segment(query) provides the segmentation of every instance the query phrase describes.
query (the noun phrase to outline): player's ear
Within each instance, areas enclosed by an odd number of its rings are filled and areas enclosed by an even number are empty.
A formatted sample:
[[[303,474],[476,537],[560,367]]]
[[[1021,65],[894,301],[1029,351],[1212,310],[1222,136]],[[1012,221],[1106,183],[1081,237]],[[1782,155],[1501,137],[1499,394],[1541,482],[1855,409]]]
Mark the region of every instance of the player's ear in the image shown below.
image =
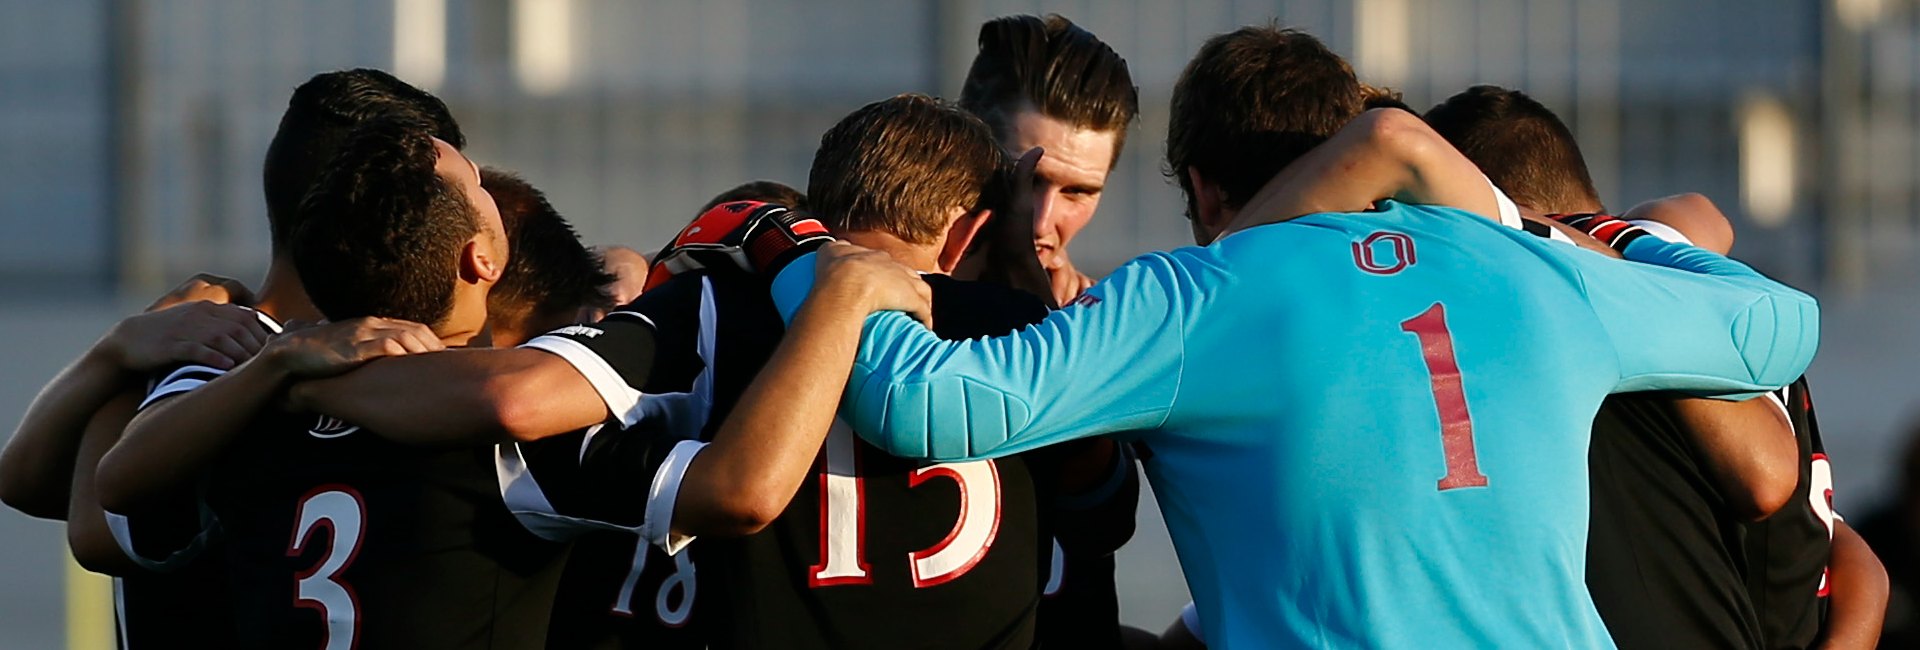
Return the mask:
[[[505,258],[484,232],[478,233],[461,248],[458,269],[462,280],[471,283],[496,283],[504,272]]]
[[[954,220],[948,231],[946,240],[936,260],[940,271],[944,274],[952,274],[962,261],[973,241],[992,217],[993,213],[989,208],[968,213],[964,213]]]
[[[1197,167],[1190,167],[1186,170],[1190,183],[1194,210],[1191,216],[1195,221],[1197,226],[1209,232],[1218,232],[1224,228],[1230,220],[1231,215],[1226,214],[1224,193],[1220,185],[1205,177]]]

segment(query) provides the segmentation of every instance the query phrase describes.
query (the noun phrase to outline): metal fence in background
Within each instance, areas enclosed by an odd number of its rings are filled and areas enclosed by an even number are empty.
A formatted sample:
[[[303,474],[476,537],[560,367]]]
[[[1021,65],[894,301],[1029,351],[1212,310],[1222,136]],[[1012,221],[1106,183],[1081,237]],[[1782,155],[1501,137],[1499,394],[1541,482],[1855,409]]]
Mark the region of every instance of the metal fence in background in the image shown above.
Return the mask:
[[[1080,22],[1129,57],[1145,109],[1096,220],[1076,246],[1076,258],[1090,268],[1110,267],[1141,251],[1187,243],[1179,196],[1161,174],[1168,91],[1186,61],[1208,35],[1271,19],[1312,32],[1352,59],[1364,80],[1401,89],[1414,107],[1426,107],[1475,82],[1522,87],[1565,116],[1581,140],[1597,183],[1612,207],[1678,191],[1705,191],[1737,220],[1741,256],[1791,281],[1828,290],[1865,288],[1914,249],[1920,30],[1912,0],[1398,0],[1164,1],[826,0],[801,4],[758,0],[77,0],[60,3],[0,0],[0,232],[0,286],[59,282],[143,292],[201,268],[255,278],[267,255],[258,165],[290,89],[315,72],[353,66],[385,67],[446,97],[468,132],[474,158],[523,172],[594,240],[649,247],[672,233],[705,198],[739,181],[763,177],[802,186],[818,134],[853,107],[900,92],[957,93],[980,20],[1005,13],[1057,11]]]

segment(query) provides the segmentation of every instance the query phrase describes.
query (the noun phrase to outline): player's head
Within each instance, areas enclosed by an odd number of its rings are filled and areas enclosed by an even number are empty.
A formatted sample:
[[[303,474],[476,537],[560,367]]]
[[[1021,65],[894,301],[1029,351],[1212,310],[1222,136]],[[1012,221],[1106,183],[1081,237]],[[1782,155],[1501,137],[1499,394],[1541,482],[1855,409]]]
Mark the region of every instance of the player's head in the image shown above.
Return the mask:
[[[811,167],[807,197],[816,216],[838,234],[879,233],[924,253],[926,270],[951,271],[991,214],[982,204],[990,185],[1001,181],[1008,160],[983,121],[954,105],[924,95],[906,94],[866,105],[841,120],[824,135]]]
[[[1060,263],[1067,245],[1094,216],[1110,172],[1125,143],[1127,130],[1138,115],[1138,93],[1126,61],[1096,36],[1060,15],[999,17],[981,25],[977,53],[961,91],[959,105],[986,121],[1005,150],[1016,156],[1038,145],[1047,152],[1036,167],[1035,244],[1044,264]]]
[[[285,253],[299,224],[295,221],[300,203],[321,172],[355,127],[377,117],[400,116],[426,123],[431,135],[459,149],[464,149],[465,138],[443,101],[380,70],[356,69],[318,74],[296,88],[266,153],[263,176],[273,252]]]
[[[490,167],[481,168],[481,184],[496,203],[511,255],[505,270],[488,295],[487,308],[494,346],[505,347],[520,344],[533,336],[577,321],[582,310],[605,310],[614,304],[608,286],[617,279],[604,268],[602,257],[584,246],[569,223],[556,211],[542,192],[511,172]]]
[[[743,201],[751,201],[776,204],[803,211],[807,210],[807,197],[797,189],[785,184],[768,180],[757,180],[743,183],[720,193],[703,205],[696,215],[702,214],[723,203]]]
[[[1518,204],[1546,213],[1573,213],[1605,211],[1572,132],[1552,111],[1520,91],[1480,84],[1453,96],[1428,110],[1424,116],[1429,125],[1475,164]]]
[[[1185,192],[1197,242],[1210,242],[1222,232],[1240,206],[1279,171],[1328,138],[1364,110],[1361,87],[1348,63],[1310,34],[1270,25],[1247,27],[1209,39],[1184,70],[1174,86],[1167,143],[1167,172]]]
[[[499,213],[489,194],[481,186],[477,167],[449,144],[431,136],[430,124],[407,118],[377,118],[353,130],[324,169],[298,210],[300,226],[291,243],[293,262],[314,305],[331,321],[376,315],[428,324],[443,336],[478,333],[486,324],[486,294],[507,267],[508,253]]]

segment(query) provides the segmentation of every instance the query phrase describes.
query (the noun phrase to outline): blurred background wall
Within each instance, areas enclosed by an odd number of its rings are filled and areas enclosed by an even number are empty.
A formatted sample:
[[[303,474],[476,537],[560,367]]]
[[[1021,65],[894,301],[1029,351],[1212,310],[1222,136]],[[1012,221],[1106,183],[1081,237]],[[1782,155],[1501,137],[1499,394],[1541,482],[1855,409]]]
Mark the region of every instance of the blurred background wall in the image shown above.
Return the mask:
[[[446,98],[468,134],[474,159],[523,172],[594,242],[654,248],[714,192],[755,177],[802,186],[819,133],[856,106],[905,91],[956,96],[982,19],[1015,12],[1059,12],[1092,30],[1130,60],[1144,110],[1095,220],[1075,244],[1075,260],[1090,270],[1107,270],[1139,252],[1189,243],[1177,190],[1160,174],[1169,90],[1185,62],[1207,36],[1271,19],[1315,33],[1353,61],[1363,80],[1403,90],[1410,105],[1423,109],[1476,82],[1521,87],[1563,115],[1578,134],[1600,190],[1612,208],[1683,190],[1705,192],[1733,217],[1740,235],[1735,255],[1823,298],[1826,343],[1812,373],[1843,512],[1869,508],[1891,483],[1892,457],[1917,394],[1910,368],[1920,355],[1909,325],[1920,313],[1910,259],[1920,235],[1914,208],[1920,197],[1920,13],[1912,0],[1330,0],[1231,1],[732,0],[0,0],[0,339],[0,414],[15,419],[40,383],[123,312],[195,270],[258,280],[268,249],[258,167],[290,89],[316,72],[355,66],[383,67]],[[0,648],[97,641],[99,616],[65,623],[60,527],[7,511],[0,523]],[[1186,599],[1159,525],[1148,522],[1123,560],[1126,617],[1158,630]],[[77,581],[77,602],[97,609],[97,582]]]

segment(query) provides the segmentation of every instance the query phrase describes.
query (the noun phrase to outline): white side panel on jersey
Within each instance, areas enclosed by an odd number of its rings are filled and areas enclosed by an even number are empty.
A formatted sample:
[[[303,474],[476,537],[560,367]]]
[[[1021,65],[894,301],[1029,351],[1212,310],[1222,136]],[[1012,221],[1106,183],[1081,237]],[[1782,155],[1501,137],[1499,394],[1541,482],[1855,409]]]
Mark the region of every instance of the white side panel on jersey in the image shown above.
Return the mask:
[[[603,527],[585,524],[572,518],[560,516],[547,497],[520,453],[518,443],[496,444],[495,455],[497,480],[505,507],[526,530],[544,539],[557,542],[570,541],[590,530],[597,530]]]
[[[1644,220],[1629,220],[1628,223],[1642,228],[1655,237],[1671,243],[1681,243],[1693,245],[1692,241],[1678,230],[1667,224],[1656,221]]]
[[[1049,578],[1043,589],[1043,596],[1053,596],[1058,593],[1063,585],[1064,573],[1064,552],[1057,538],[1051,538],[1051,557]]]

